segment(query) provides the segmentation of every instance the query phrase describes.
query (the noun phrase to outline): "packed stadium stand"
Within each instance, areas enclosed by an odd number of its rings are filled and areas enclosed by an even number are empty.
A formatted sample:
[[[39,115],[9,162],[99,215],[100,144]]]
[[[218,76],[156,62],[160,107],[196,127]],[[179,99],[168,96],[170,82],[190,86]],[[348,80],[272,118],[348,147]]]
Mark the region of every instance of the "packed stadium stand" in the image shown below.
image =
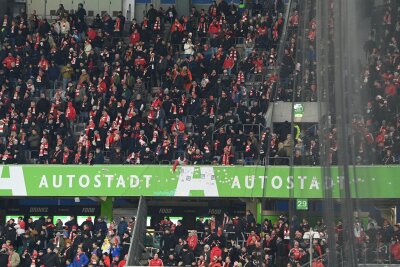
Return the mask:
[[[192,8],[188,14],[178,14],[174,6],[166,10],[149,6],[143,17],[128,21],[121,12],[100,14],[89,20],[84,5],[80,3],[73,13],[61,4],[52,19],[41,18],[34,11],[13,16],[8,13],[4,15],[0,35],[0,159],[3,165],[26,164],[99,165],[103,164],[158,165],[171,165],[173,173],[179,166],[216,165],[226,166],[251,165],[320,166],[320,145],[319,125],[285,122],[274,125],[270,117],[274,104],[280,102],[317,102],[321,96],[317,82],[317,0],[291,1],[289,6],[282,0],[231,2],[221,0],[211,2],[207,9]],[[354,218],[354,236],[344,236],[342,220],[335,218],[330,223],[305,213],[300,217],[285,214],[258,223],[249,209],[244,216],[237,216],[226,212],[208,217],[198,215],[194,225],[179,219],[173,221],[167,216],[146,225],[146,214],[112,221],[97,215],[88,217],[78,224],[75,214],[65,221],[53,216],[32,219],[30,215],[9,219],[4,227],[0,225],[0,267],[28,267],[81,266],[100,267],[149,266],[246,267],[331,266],[328,259],[334,258],[338,266],[350,266],[344,254],[346,239],[353,238],[359,263],[400,264],[400,225],[394,225],[377,213],[368,215],[368,219]],[[355,165],[392,165],[400,162],[400,119],[398,94],[400,86],[400,1],[383,1],[382,5],[372,11],[369,39],[365,41],[360,93],[363,110],[352,120]],[[333,123],[327,131],[329,165],[338,165],[337,127]],[[334,228],[333,236],[328,236],[327,226]],[[330,241],[336,249],[327,248]],[[332,10],[334,1],[328,1]]]
[[[58,219],[54,223],[53,218],[47,218],[41,217],[34,221],[31,217],[25,223],[23,216],[16,219],[10,219],[1,231],[2,247],[0,253],[0,266],[125,266],[129,248],[131,241],[131,233],[134,223],[134,218],[127,220],[123,217],[118,223],[115,222],[107,224],[101,217],[96,220],[89,217],[78,226],[77,217],[71,216],[69,220],[64,222]]]
[[[90,25],[84,22],[85,11],[82,7],[74,14],[68,14],[61,5],[54,21],[41,20],[34,14],[22,14],[14,19],[6,15],[3,20],[2,80],[1,151],[3,163],[80,164],[124,163],[137,164],[170,163],[181,155],[186,157],[189,162],[209,164],[213,163],[230,165],[239,162],[250,164],[261,162],[266,153],[259,148],[267,141],[269,133],[265,126],[265,114],[272,96],[272,87],[277,78],[273,72],[277,58],[277,46],[284,24],[283,16],[284,5],[280,0],[274,5],[255,5],[250,9],[223,1],[211,5],[208,10],[192,9],[190,14],[177,14],[174,10],[163,13],[150,7],[142,22],[133,21],[128,23],[120,13],[115,19],[106,14],[102,18],[96,17]],[[285,62],[288,73],[294,62]],[[292,19],[293,28],[296,22]]]

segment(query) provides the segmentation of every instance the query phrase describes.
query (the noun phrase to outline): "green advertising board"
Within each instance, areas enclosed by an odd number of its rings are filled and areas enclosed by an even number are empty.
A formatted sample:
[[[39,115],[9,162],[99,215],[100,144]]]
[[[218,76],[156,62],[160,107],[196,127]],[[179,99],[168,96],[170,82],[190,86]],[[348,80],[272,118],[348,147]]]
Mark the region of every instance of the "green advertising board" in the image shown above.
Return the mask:
[[[295,167],[292,172],[289,167],[283,166],[266,168],[262,166],[180,166],[174,173],[171,166],[165,165],[126,165],[122,166],[114,165],[88,166],[82,165],[11,165],[0,167],[0,196],[123,196],[170,196],[225,197],[254,197],[287,198],[291,197],[310,199],[323,198],[324,187],[320,167]],[[354,172],[357,177],[351,178],[352,196],[360,198],[400,198],[400,185],[400,166],[359,166]],[[331,168],[332,179],[328,186],[332,187],[334,197],[340,197],[342,187],[341,178],[337,168]]]

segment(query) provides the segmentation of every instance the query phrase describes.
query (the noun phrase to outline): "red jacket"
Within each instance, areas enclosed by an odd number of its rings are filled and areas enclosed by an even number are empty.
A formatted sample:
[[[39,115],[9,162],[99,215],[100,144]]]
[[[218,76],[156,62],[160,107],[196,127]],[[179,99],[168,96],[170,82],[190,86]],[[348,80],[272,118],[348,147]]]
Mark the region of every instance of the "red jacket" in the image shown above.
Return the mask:
[[[395,260],[400,260],[400,243],[397,243],[393,244],[390,248],[390,250]]]
[[[5,58],[2,63],[6,65],[7,69],[11,69],[12,68],[11,64],[15,62],[15,58],[11,56],[9,56]]]
[[[178,132],[183,132],[185,130],[185,126],[183,122],[181,121],[179,121],[177,125],[175,121],[171,127],[171,131],[174,132],[176,130],[180,131]]]
[[[106,267],[110,267],[111,263],[110,258],[107,256],[106,256],[103,258],[104,264]]]
[[[68,106],[66,110],[66,118],[71,121],[75,121],[76,119],[76,109],[73,107],[72,102],[68,102]]]
[[[209,33],[214,34],[216,34],[220,32],[221,28],[219,23],[211,23],[211,24],[209,28]]]
[[[126,265],[126,260],[124,259],[125,260],[121,260],[118,265],[118,267],[125,267]]]
[[[252,236],[253,235],[249,235],[247,239],[246,244],[248,246],[251,244]],[[260,237],[256,235],[256,240],[259,241],[260,239]]]
[[[234,66],[234,61],[232,57],[226,57],[226,59],[224,61],[223,65],[223,69],[232,69]]]
[[[183,27],[181,23],[177,22],[173,22],[175,23],[171,26],[171,32],[175,32],[176,30],[180,32],[184,31],[183,30]]]
[[[198,239],[197,235],[192,235],[194,236],[190,236],[187,238],[187,242],[189,247],[193,252],[196,248],[198,243]]]
[[[87,34],[89,38],[89,40],[94,40],[97,35],[97,34],[96,30],[92,29],[88,31]]]
[[[214,259],[215,256],[218,257],[222,256],[222,250],[217,246],[216,246],[212,248],[210,254],[210,259]]]
[[[103,81],[101,81],[99,85],[98,83],[97,90],[99,92],[105,94],[107,91],[107,84]]]
[[[130,42],[131,44],[136,45],[136,43],[140,41],[140,34],[138,33],[132,33],[130,36]]]
[[[396,87],[394,86],[395,85],[391,83],[389,84],[385,87],[385,94],[388,95],[395,96],[397,93]]]
[[[146,65],[146,60],[144,58],[140,58],[140,59],[138,58],[136,59],[135,59],[134,63],[135,65],[139,65],[143,67],[144,66]]]
[[[153,259],[149,261],[149,266],[164,266],[162,260],[160,259],[154,260],[156,259]]]

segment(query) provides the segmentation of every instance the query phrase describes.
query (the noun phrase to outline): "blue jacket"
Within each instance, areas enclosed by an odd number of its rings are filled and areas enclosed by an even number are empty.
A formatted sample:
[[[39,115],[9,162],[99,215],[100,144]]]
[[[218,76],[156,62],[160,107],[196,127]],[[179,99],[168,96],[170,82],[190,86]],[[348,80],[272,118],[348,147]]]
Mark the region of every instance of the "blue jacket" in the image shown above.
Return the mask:
[[[121,248],[122,247],[119,246],[111,248],[111,251],[110,251],[112,255],[113,258],[117,256],[118,257],[120,257],[121,249]]]
[[[82,253],[79,258],[79,261],[75,256],[72,266],[75,267],[81,267],[86,266],[89,262],[89,260],[85,253]]]

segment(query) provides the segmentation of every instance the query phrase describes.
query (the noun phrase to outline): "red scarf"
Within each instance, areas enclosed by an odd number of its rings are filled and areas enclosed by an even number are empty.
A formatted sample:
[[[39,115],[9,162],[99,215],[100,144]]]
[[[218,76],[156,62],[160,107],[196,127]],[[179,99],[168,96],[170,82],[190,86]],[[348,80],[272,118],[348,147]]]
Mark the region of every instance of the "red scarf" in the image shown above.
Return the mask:
[[[121,19],[117,17],[115,23],[114,31],[119,32],[120,31],[120,27]]]
[[[99,125],[100,129],[101,128],[105,125],[104,124],[109,122],[110,117],[107,115],[103,115],[100,120]]]
[[[64,152],[63,155],[63,164],[67,164],[68,163],[69,153],[70,152]],[[58,241],[58,237],[56,237],[55,241],[55,245]]]
[[[237,51],[235,50],[231,50],[230,55],[231,59],[232,57],[235,62],[237,61]]]
[[[49,143],[46,142],[42,143],[40,147],[39,156],[43,156],[48,155],[48,144]]]
[[[231,152],[232,147],[230,146],[226,146],[224,149],[223,157],[222,160],[222,164],[225,165],[230,165],[230,160],[231,154],[232,150]]]
[[[105,147],[106,149],[110,149],[110,147],[113,143],[114,142],[114,138],[112,134],[110,135],[106,138],[106,142]]]
[[[66,248],[66,250],[64,252],[64,257],[66,257],[67,253],[70,249],[72,247],[70,247]]]
[[[219,147],[220,143],[219,139],[218,141],[217,139],[214,144],[214,150],[217,151]]]
[[[206,32],[206,23],[204,22],[201,23],[200,22],[197,30],[199,32],[207,33]]]
[[[238,75],[237,79],[237,83],[239,84],[244,83],[245,79],[244,81],[244,75],[241,71]]]
[[[31,118],[31,116],[26,116],[24,120],[24,124],[26,125],[27,123],[28,125]]]
[[[37,257],[33,256],[31,258],[31,262],[30,266],[32,267],[36,267],[36,261]]]
[[[246,152],[250,152],[251,150],[251,146],[250,145],[246,145],[245,150]]]
[[[152,142],[151,140],[152,143],[156,143],[158,138],[158,134],[159,133],[155,132],[153,134]]]
[[[75,154],[75,159],[74,160],[75,164],[76,164],[80,163],[80,159],[81,155],[80,150],[79,152]]]
[[[156,30],[160,30],[160,22],[159,21],[155,21],[155,23],[153,29]]]

